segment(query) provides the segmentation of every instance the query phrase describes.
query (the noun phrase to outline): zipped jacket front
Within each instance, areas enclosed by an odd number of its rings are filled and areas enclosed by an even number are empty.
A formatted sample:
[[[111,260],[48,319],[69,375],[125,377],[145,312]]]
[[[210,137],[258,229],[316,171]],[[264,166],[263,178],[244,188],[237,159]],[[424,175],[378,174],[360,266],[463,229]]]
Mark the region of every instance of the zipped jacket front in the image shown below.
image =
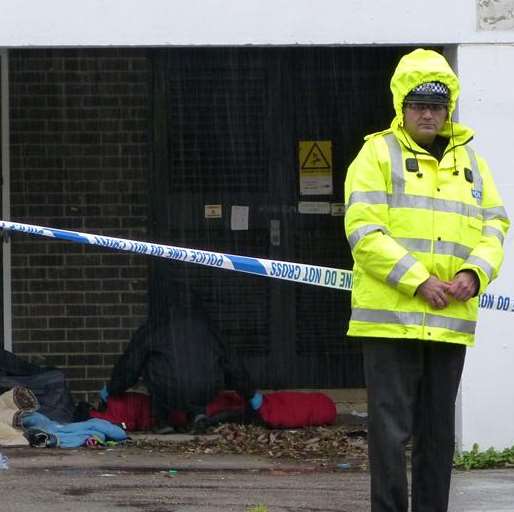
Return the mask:
[[[440,162],[418,146],[403,133],[393,129],[370,136],[349,170],[346,182],[346,231],[355,262],[349,335],[358,336],[411,338],[446,341],[471,345],[474,339],[478,302],[476,297],[464,302],[453,300],[444,310],[433,310],[415,291],[432,274],[444,281],[451,281],[460,270],[471,269],[479,276],[481,293],[497,273],[503,258],[502,244],[508,227],[506,214],[486,164],[463,140],[457,140],[454,163],[453,150],[447,150]],[[411,149],[417,151],[418,171],[408,172],[406,160],[413,157]]]

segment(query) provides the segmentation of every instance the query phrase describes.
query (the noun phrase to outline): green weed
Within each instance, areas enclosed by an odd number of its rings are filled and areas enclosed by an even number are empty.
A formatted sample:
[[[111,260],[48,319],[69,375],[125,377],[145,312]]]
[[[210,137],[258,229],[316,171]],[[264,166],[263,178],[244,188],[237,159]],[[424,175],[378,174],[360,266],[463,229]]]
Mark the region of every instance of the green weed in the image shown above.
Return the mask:
[[[493,447],[485,451],[480,451],[478,444],[474,443],[471,451],[465,451],[461,453],[456,453],[454,460],[454,467],[458,469],[470,470],[471,469],[501,468],[510,467],[514,467],[514,447],[504,449],[503,451],[496,451]]]
[[[246,512],[269,512],[267,507],[265,505],[259,504],[248,508]]]

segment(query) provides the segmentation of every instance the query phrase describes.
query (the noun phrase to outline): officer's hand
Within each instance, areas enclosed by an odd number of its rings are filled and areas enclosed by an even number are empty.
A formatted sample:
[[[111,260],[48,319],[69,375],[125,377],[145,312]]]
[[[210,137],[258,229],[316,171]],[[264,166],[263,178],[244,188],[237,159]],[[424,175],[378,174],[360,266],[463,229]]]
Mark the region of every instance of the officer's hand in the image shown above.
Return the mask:
[[[468,270],[459,272],[450,283],[448,293],[453,296],[456,300],[465,301],[476,295],[479,285],[478,278],[474,272]]]
[[[447,283],[440,280],[434,276],[430,276],[426,281],[419,286],[416,292],[419,295],[435,309],[443,309],[448,305],[449,301],[448,293],[450,285]]]

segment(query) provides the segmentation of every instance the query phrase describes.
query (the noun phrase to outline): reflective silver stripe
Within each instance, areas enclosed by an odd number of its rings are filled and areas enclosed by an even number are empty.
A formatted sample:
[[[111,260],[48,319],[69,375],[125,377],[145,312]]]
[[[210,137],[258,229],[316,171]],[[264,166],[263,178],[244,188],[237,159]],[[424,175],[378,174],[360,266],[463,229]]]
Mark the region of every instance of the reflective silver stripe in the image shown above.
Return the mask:
[[[430,253],[432,249],[432,241],[428,239],[409,238],[395,237],[395,241],[397,241],[403,247],[409,251],[414,252],[419,252]]]
[[[386,279],[389,284],[393,285],[397,285],[406,272],[413,266],[418,262],[411,254],[406,254],[397,262],[389,274]]]
[[[504,236],[502,232],[496,228],[495,228],[491,226],[484,226],[482,232],[483,235],[488,236],[493,236],[499,239],[500,242],[503,246],[504,240]]]
[[[470,162],[472,174],[473,174],[473,186],[475,190],[479,192],[479,205],[482,201],[482,196],[483,184],[482,177],[480,173],[475,153],[469,146],[465,146]]]
[[[470,216],[482,219],[482,208],[458,201],[439,199],[428,196],[420,196],[405,193],[405,182],[401,146],[399,142],[393,134],[388,134],[383,137],[388,147],[391,165],[392,194],[388,194],[388,202],[391,208],[412,208],[427,209],[442,212],[455,213],[466,216]],[[470,160],[472,169],[475,189],[482,191],[482,178],[479,170],[474,151],[466,146]],[[505,219],[507,216],[503,209]]]
[[[429,327],[434,327],[447,329],[468,334],[474,334],[476,327],[476,322],[474,321],[467,320],[455,318],[451,318],[437,315],[427,314],[425,317],[425,325]]]
[[[352,250],[353,250],[358,241],[371,232],[380,231],[385,234],[389,232],[384,226],[380,225],[366,225],[359,228],[352,232],[352,233],[348,238],[349,243]]]
[[[352,308],[351,320],[375,323],[384,323],[406,325],[422,325],[423,321],[423,315],[422,313],[379,310],[375,310],[359,308]]]
[[[502,220],[508,220],[508,216],[506,211],[504,207],[502,206],[498,206],[500,207],[488,208],[484,208],[483,210],[484,220],[491,220],[495,219]]]
[[[454,242],[447,242],[440,240],[436,240],[434,243],[434,248],[433,250],[434,254],[447,254],[465,260],[469,255],[473,249],[465,245]],[[409,251],[416,252],[432,252],[432,240],[425,238],[395,238],[396,241],[403,247]]]
[[[472,250],[472,248],[459,243],[454,242],[442,241],[434,241],[434,254],[440,254],[451,255],[463,259],[467,259]]]
[[[466,246],[455,242],[443,241],[434,241],[433,248],[433,253],[436,254],[455,256],[465,260],[471,252],[472,248]],[[432,252],[432,241],[429,239],[407,238],[400,238],[395,238],[395,240],[406,249],[412,252],[417,252],[428,253]]]
[[[467,263],[478,266],[479,267],[486,273],[490,281],[491,279],[492,281],[494,271],[490,263],[489,263],[485,260],[479,257],[475,256],[471,256],[466,260],[466,264]]]
[[[388,134],[383,137],[388,147],[390,157],[391,169],[392,191],[393,196],[397,194],[405,193],[405,182],[402,157],[402,152],[400,144],[393,134]]]
[[[362,203],[373,204],[387,204],[387,193],[380,191],[372,191],[366,192],[360,191],[356,191],[351,193],[348,203],[347,208],[353,204],[358,202]]]
[[[438,199],[426,196],[406,194],[394,195],[390,195],[389,203],[392,208],[411,208],[426,209],[441,212],[455,213],[467,216],[471,216],[482,220],[482,209],[478,207],[461,202],[450,200]]]
[[[412,252],[428,253],[432,252],[435,254],[455,256],[465,260],[473,249],[460,243],[445,241],[434,241],[433,250],[432,249],[432,241],[429,239],[408,238],[396,237],[395,240],[406,249]]]
[[[423,326],[424,321],[427,327],[433,327],[442,328],[468,334],[474,334],[477,322],[463,319],[453,318],[430,314],[424,316],[422,313],[364,309],[362,308],[355,308],[352,310],[351,321],[360,321],[374,323]]]

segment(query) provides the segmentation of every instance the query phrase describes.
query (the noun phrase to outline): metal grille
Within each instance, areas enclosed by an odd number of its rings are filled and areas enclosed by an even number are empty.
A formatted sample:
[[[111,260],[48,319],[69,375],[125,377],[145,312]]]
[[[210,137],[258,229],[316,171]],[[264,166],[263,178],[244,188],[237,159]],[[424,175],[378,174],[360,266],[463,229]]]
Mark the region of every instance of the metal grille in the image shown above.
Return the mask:
[[[215,270],[197,265],[186,265],[176,265],[174,271],[178,280],[185,282],[201,297],[206,310],[222,336],[234,350],[247,354],[256,353],[267,353],[270,349],[270,293],[269,280],[263,278],[222,270]],[[196,237],[187,237],[192,246],[208,250],[216,250],[220,252],[237,252],[237,245],[225,233],[220,233],[216,241],[208,244]],[[255,254],[262,250],[262,237],[268,237],[267,232],[256,231],[244,241],[239,240],[250,254]]]
[[[298,354],[326,353],[351,353],[355,348],[350,344],[344,342],[350,314],[350,293],[346,291],[341,291],[312,286],[298,286],[296,290],[296,316],[297,350]],[[333,232],[329,229],[322,231],[318,229],[304,230],[302,236],[295,237],[296,253],[300,262],[311,262],[318,265],[340,268],[348,268],[348,257],[341,239],[344,235],[339,222],[333,222]],[[332,219],[325,219],[323,222],[328,224]]]
[[[229,61],[218,65],[209,64],[209,59],[204,59],[201,65],[184,68],[179,67],[171,69],[169,87],[169,131],[170,143],[171,191],[201,190],[205,192],[258,192],[267,190],[268,182],[267,175],[268,169],[265,146],[265,128],[267,97],[266,86],[266,73],[264,68],[239,66],[232,69]]]

